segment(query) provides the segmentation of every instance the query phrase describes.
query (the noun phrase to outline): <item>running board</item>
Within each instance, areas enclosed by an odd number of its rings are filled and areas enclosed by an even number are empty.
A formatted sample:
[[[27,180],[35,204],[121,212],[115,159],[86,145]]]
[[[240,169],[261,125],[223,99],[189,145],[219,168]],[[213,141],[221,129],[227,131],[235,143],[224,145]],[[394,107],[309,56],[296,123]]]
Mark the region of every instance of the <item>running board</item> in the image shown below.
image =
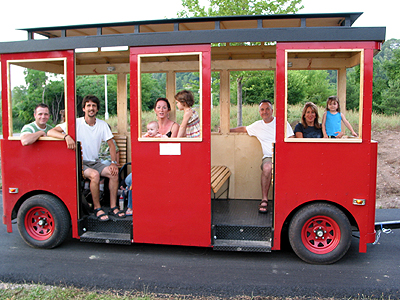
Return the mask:
[[[84,242],[105,243],[110,244],[131,245],[132,243],[131,235],[127,233],[121,233],[99,232],[89,231],[87,232],[86,232],[80,236],[80,242]]]
[[[226,240],[216,240],[214,241],[213,250],[226,251],[232,251],[253,252],[271,252],[271,242],[269,241],[260,241],[238,240],[228,240],[224,239]]]

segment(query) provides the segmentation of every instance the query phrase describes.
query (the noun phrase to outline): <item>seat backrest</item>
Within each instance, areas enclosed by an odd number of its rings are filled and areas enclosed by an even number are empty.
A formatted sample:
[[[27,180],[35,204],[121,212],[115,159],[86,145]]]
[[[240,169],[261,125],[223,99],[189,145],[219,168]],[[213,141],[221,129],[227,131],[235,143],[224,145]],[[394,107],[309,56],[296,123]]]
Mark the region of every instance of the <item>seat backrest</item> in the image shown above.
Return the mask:
[[[115,134],[114,135],[114,139],[119,149],[119,163],[122,167],[127,161],[127,138],[125,135]]]

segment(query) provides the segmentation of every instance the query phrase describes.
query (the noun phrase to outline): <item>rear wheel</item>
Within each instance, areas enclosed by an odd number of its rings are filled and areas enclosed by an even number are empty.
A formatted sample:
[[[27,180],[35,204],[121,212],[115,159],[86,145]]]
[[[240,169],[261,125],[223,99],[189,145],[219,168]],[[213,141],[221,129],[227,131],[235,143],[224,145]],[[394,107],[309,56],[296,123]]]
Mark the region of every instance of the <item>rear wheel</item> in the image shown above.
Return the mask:
[[[70,225],[70,219],[69,214],[65,206],[54,196],[43,194],[42,194],[29,197],[20,207],[17,218],[18,228],[21,236],[28,245],[38,248],[54,248],[63,242],[69,233]]]
[[[293,250],[301,259],[309,263],[322,264],[328,264],[336,262],[345,255],[349,248],[351,243],[351,226],[349,220],[341,210],[334,206],[326,203],[316,203],[304,207],[295,214],[289,226],[289,239]]]

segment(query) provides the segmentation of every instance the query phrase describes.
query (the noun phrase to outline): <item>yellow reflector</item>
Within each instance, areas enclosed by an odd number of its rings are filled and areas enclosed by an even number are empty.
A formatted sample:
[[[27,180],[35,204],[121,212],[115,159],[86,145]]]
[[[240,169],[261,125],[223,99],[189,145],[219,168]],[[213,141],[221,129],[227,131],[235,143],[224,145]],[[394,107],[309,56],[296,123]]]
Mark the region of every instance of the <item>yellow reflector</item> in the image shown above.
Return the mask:
[[[366,202],[365,199],[353,199],[353,205],[365,205]]]
[[[18,193],[18,188],[9,188],[9,193]]]

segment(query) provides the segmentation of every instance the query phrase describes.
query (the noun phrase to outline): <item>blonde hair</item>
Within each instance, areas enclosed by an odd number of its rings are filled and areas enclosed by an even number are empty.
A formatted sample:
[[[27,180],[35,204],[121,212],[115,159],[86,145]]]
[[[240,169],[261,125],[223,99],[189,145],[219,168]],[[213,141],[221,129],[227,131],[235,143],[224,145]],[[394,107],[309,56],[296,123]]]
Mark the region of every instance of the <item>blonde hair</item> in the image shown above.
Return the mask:
[[[157,121],[152,121],[148,123],[147,126],[151,125],[155,125],[158,132],[159,128],[159,125]]]

